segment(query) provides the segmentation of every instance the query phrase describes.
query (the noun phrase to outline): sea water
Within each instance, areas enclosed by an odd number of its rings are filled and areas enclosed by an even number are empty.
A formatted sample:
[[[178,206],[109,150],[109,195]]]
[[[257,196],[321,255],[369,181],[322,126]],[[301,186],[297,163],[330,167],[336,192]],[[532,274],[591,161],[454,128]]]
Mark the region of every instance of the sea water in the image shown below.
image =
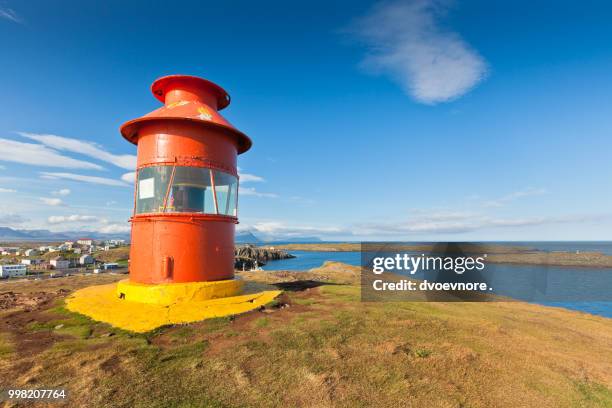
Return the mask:
[[[560,307],[612,318],[612,304],[605,292],[612,292],[612,273],[610,269],[565,267],[532,265],[489,264],[486,268],[491,268],[495,273],[495,280],[491,282],[495,289],[495,293],[517,299],[550,306]],[[361,265],[361,252],[355,252],[288,251],[297,258],[269,262],[262,268],[267,271],[284,270],[305,271],[322,266],[327,261],[335,261],[356,266]],[[577,300],[568,295],[565,300],[563,296],[557,299],[535,298],[530,294],[526,293],[520,285],[526,281],[541,280],[541,276],[547,276],[549,284],[557,284],[561,281],[563,286],[581,289]],[[601,252],[612,255],[612,242],[597,242],[589,243],[585,242],[541,243],[533,242],[531,243],[505,243],[512,245],[527,245],[542,251],[593,252]]]

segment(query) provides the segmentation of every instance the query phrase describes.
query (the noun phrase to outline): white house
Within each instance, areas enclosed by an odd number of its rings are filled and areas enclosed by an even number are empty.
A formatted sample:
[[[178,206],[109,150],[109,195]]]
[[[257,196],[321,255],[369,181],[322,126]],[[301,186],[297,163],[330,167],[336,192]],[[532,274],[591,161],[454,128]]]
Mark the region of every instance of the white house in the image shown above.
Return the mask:
[[[21,262],[21,264],[26,265],[36,265],[42,263],[42,259],[22,259]]]
[[[26,265],[20,264],[16,264],[18,265],[0,265],[0,278],[6,278],[16,276],[25,276],[26,274],[27,269]]]
[[[32,256],[39,255],[39,251],[36,249],[27,249],[26,251],[25,249],[24,255],[29,257]]]
[[[86,265],[91,264],[95,261],[94,260],[92,256],[88,254],[84,254],[79,259],[79,263],[82,265]]]
[[[77,243],[81,245],[84,245],[89,246],[93,245],[93,239],[84,238],[80,238],[82,239],[77,240]]]
[[[64,269],[69,268],[71,262],[60,257],[56,257],[51,260],[50,263],[55,269]]]

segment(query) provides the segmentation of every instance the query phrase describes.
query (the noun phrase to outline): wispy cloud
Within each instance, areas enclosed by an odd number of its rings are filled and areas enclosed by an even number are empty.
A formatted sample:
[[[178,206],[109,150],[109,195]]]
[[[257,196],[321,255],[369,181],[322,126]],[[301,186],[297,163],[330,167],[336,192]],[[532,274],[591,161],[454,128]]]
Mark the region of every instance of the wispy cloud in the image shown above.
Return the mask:
[[[242,224],[239,226],[238,231],[252,231],[258,235],[263,237],[267,237],[276,239],[283,238],[291,238],[307,236],[325,236],[347,234],[351,233],[345,228],[334,226],[320,226],[298,225],[275,221],[267,221],[265,222],[258,222],[250,224]]]
[[[61,216],[52,216],[48,217],[48,223],[51,224],[76,223],[79,222],[89,222],[98,220],[98,216],[87,215],[83,215],[73,214],[75,215]]]
[[[64,205],[63,201],[62,200],[58,198],[54,198],[40,197],[40,200],[45,204],[51,206],[59,206]]]
[[[59,172],[40,172],[41,177],[47,179],[51,179],[55,180],[59,179],[63,179],[75,181],[109,186],[130,187],[130,185],[120,180],[108,178],[93,176],[88,176],[79,174]]]
[[[47,167],[102,170],[104,168],[99,165],[65,156],[52,149],[40,144],[25,143],[7,139],[0,138],[0,148],[2,152],[0,160],[38,166]]]
[[[14,213],[3,213],[5,214],[0,214],[0,226],[12,226],[19,225],[25,223],[29,221],[29,219],[22,216],[22,215]]]
[[[612,218],[610,215],[604,214],[549,216],[508,218],[487,216],[479,214],[465,213],[461,215],[457,214],[451,218],[441,213],[439,217],[434,214],[422,216],[413,216],[404,221],[397,222],[365,223],[354,225],[355,234],[364,236],[371,235],[405,237],[422,234],[458,234],[490,229],[531,227],[535,226],[559,224],[569,224],[593,222]]]
[[[241,183],[252,182],[261,182],[265,181],[264,178],[256,175],[245,173],[243,173],[241,168],[238,168],[238,171]]]
[[[128,183],[132,184],[135,182],[136,178],[136,172],[128,172],[130,173],[126,173],[121,176],[121,180],[122,180]]]
[[[246,187],[241,187],[243,186],[239,187],[239,194],[245,196],[263,197],[266,198],[276,198],[279,196],[278,195],[274,193],[270,193],[260,192],[255,189],[256,188]]]
[[[61,196],[68,196],[71,192],[71,190],[66,188],[55,191],[52,191],[51,193],[52,195]]]
[[[487,201],[483,203],[483,207],[502,207],[509,203],[513,201],[524,197],[542,195],[547,193],[547,190],[540,188],[531,188],[519,191],[511,193],[507,195],[494,200]]]
[[[108,224],[101,226],[95,230],[101,233],[113,234],[118,233],[126,233],[130,231],[131,229],[130,225],[127,223],[108,223]]]
[[[136,156],[132,155],[117,155],[109,152],[99,145],[95,143],[67,137],[48,134],[41,134],[25,132],[16,132],[22,136],[37,141],[48,147],[58,150],[68,151],[81,154],[103,161],[107,162],[124,169],[131,170],[135,169],[136,165]]]
[[[14,193],[18,191],[14,189],[0,188],[0,193]]]
[[[487,65],[484,59],[456,32],[444,29],[439,22],[448,10],[449,0],[401,0],[380,3],[373,8],[370,14],[358,20],[350,30],[368,46],[368,53],[362,62],[363,66],[375,72],[388,74],[410,95],[419,102],[429,104],[449,101],[466,93],[481,81],[487,74]]]
[[[23,23],[23,21],[19,15],[13,10],[10,8],[0,6],[0,18],[3,18],[11,21],[17,23]]]

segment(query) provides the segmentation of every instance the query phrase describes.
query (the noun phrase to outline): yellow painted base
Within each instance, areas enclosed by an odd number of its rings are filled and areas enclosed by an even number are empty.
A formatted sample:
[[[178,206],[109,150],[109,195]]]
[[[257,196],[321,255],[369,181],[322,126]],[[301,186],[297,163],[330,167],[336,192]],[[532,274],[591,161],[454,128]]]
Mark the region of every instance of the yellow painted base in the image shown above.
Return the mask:
[[[111,284],[88,287],[77,291],[67,298],[66,303],[69,310],[85,315],[95,320],[107,323],[119,328],[135,332],[144,333],[165,325],[186,323],[243,313],[256,309],[270,302],[279,295],[282,291],[267,291],[256,293],[205,300],[183,299],[179,302],[168,304],[158,304],[132,301],[119,298],[118,291],[120,284]],[[139,290],[143,288],[138,288],[135,293]]]
[[[200,301],[235,296],[241,293],[244,284],[242,280],[233,279],[217,281],[180,283],[150,284],[135,283],[128,280],[122,280],[117,285],[117,296],[128,301],[165,305],[188,301]]]

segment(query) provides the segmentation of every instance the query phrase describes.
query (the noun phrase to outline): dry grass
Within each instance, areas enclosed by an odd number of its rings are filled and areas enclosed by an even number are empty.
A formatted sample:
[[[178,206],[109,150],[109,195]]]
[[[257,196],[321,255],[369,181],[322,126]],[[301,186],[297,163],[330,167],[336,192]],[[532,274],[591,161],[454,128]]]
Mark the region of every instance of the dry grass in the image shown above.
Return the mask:
[[[127,261],[129,258],[130,246],[124,246],[117,248],[110,249],[107,251],[99,251],[94,254],[94,258],[100,261],[105,262],[114,262]]]
[[[10,385],[24,387],[67,387],[71,401],[64,406],[127,407],[344,407],[366,406],[387,407],[603,407],[612,405],[612,323],[607,318],[517,302],[503,303],[360,303],[358,285],[331,283],[354,281],[355,269],[333,262],[306,275],[287,272],[248,274],[244,277],[264,284],[283,283],[291,289],[308,289],[286,292],[274,307],[229,319],[215,319],[193,324],[164,328],[145,335],[132,335],[62,310],[61,298],[26,313],[15,310],[3,311],[0,329],[0,379],[11,379]],[[57,291],[59,280],[22,283],[23,290]],[[81,287],[85,278],[64,278],[63,289]],[[300,286],[299,275],[314,283]],[[31,339],[45,339],[44,344],[32,345]],[[13,292],[20,290],[16,283],[11,283]]]

